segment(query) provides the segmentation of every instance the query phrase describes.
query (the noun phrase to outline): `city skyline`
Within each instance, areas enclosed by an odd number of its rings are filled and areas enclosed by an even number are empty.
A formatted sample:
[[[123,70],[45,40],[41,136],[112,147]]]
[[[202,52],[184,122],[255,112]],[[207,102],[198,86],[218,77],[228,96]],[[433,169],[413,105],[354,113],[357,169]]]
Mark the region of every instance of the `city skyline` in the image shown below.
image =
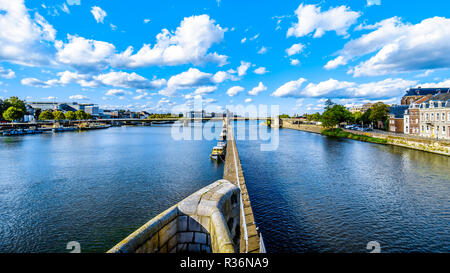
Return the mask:
[[[201,95],[211,111],[215,108],[219,111],[231,104],[279,104],[281,112],[289,114],[323,111],[325,100],[329,98],[348,107],[368,102],[399,103],[406,90],[412,87],[450,87],[450,80],[447,76],[450,65],[450,46],[447,42],[450,38],[450,20],[444,16],[450,4],[441,2],[437,5],[422,5],[417,9],[418,2],[370,0],[336,1],[288,1],[282,6],[276,6],[270,1],[260,1],[258,5],[229,1],[200,1],[193,3],[178,1],[155,3],[80,0],[29,2],[0,0],[0,27],[5,30],[0,36],[0,98],[15,96],[31,101],[73,101],[94,103],[105,109],[120,108],[153,112],[185,111],[195,97]]]

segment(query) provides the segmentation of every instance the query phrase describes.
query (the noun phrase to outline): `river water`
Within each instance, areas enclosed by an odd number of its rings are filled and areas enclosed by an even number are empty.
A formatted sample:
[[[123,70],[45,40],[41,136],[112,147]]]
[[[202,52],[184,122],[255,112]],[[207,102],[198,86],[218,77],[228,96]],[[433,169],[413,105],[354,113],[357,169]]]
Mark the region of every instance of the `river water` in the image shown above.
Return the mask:
[[[450,251],[450,184],[449,157],[401,148],[333,138],[292,130],[279,130],[280,144],[276,151],[260,151],[260,141],[238,140],[237,144],[256,220],[269,252],[367,252],[366,246],[369,241],[380,242],[382,252],[399,252],[410,251],[437,252]],[[164,126],[154,127],[120,127],[80,133],[75,132],[16,137],[0,137],[0,252],[68,252],[65,245],[70,241],[80,242],[82,252],[104,252],[150,219],[190,194],[222,177],[223,166],[210,160],[209,153],[216,140],[174,140],[171,135],[171,128]],[[262,127],[238,121],[237,127],[247,125],[243,129]]]

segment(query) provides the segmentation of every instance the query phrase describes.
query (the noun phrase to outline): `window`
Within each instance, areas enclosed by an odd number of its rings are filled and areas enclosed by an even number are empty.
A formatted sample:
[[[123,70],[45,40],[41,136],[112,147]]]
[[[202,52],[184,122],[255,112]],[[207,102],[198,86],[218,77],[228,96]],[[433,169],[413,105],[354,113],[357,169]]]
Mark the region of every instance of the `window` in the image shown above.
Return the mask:
[[[434,113],[431,113],[431,119],[433,122],[434,118]]]
[[[418,123],[418,119],[417,120],[416,118],[415,123]]]
[[[422,132],[424,132],[424,126],[422,124]]]
[[[426,120],[429,120],[429,114],[427,112],[426,116]]]
[[[436,116],[436,120],[439,121],[439,113],[437,113]]]
[[[447,127],[443,126],[443,133],[445,133],[445,128]]]

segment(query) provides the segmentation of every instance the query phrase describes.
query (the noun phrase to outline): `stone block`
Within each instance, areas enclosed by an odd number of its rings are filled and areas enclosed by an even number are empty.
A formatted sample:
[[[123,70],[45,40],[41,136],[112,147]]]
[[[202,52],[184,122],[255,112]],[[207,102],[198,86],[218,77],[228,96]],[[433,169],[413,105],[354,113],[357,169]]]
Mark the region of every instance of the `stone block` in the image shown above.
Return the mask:
[[[169,252],[173,249],[177,250],[176,249],[177,241],[177,236],[175,235],[171,238],[170,238],[167,245]]]
[[[188,224],[188,230],[191,231],[201,231],[201,226],[197,219],[194,219],[198,217],[193,216],[188,218],[189,223]]]
[[[195,232],[194,237],[194,242],[200,244],[207,244],[207,234],[199,232]]]
[[[160,247],[167,243],[170,238],[174,236],[177,232],[177,219],[174,219],[165,226],[159,231],[159,245]]]
[[[188,230],[188,216],[182,215],[184,216],[181,216],[177,217],[177,228],[178,232],[183,232]]]
[[[180,244],[188,243],[192,243],[194,239],[194,233],[192,232],[179,232],[181,233],[177,233],[177,243]]]
[[[193,252],[198,253],[200,252],[200,245],[198,244],[189,244],[188,248],[189,252]]]

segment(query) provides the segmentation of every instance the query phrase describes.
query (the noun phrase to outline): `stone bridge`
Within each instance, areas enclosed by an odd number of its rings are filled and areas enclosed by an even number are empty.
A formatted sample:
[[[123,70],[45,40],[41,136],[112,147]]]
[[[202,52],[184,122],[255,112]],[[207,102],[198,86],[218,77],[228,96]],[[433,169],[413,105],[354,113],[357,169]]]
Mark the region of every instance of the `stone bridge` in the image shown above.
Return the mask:
[[[254,253],[265,252],[265,248],[257,229],[235,141],[233,129],[227,118],[226,124],[227,134],[227,147],[223,178],[199,190],[152,219],[108,251],[108,253],[178,253],[182,252],[203,253]]]

